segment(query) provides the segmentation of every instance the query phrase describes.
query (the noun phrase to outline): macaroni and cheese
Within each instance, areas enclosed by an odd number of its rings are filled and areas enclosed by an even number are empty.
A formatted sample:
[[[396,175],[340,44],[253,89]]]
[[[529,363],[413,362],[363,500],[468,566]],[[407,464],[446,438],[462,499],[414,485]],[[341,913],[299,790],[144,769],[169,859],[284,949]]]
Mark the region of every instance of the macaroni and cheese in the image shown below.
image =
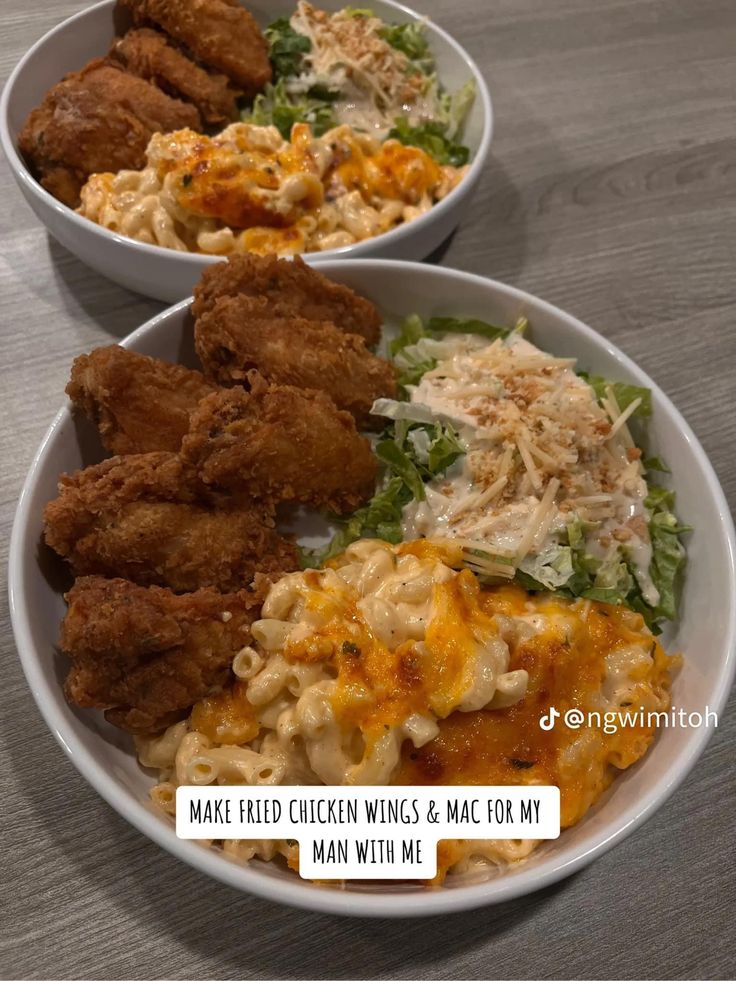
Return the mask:
[[[294,124],[289,141],[283,138],[276,127],[236,122],[212,138],[187,130],[153,136],[146,151],[147,165],[141,170],[94,174],[82,188],[80,214],[113,231],[139,241],[180,251],[224,255],[245,251],[283,256],[343,247],[380,234],[421,215],[449,193],[463,177],[465,167],[440,166],[424,151],[392,139],[382,143],[343,124],[316,138],[307,124]]]
[[[516,585],[483,589],[469,569],[459,569],[461,550],[421,540],[394,547],[377,540],[361,540],[325,568],[286,575],[270,589],[260,618],[252,627],[253,643],[239,652],[233,663],[236,685],[197,704],[188,721],[176,724],[159,737],[137,739],[140,763],[161,770],[151,798],[170,815],[175,813],[175,787],[216,783],[366,785],[446,783],[557,784],[562,791],[562,825],[574,824],[604,791],[616,770],[629,766],[645,752],[654,733],[640,726],[609,734],[588,729],[554,737],[538,728],[539,717],[548,704],[619,710],[625,705],[657,709],[669,706],[667,659],[638,614],[596,603],[530,595]],[[439,852],[440,879],[449,871],[465,871],[481,862],[503,863],[526,857],[536,842],[442,842]],[[293,868],[299,860],[295,844],[287,842],[238,841],[221,843],[225,851],[242,859],[284,856]]]

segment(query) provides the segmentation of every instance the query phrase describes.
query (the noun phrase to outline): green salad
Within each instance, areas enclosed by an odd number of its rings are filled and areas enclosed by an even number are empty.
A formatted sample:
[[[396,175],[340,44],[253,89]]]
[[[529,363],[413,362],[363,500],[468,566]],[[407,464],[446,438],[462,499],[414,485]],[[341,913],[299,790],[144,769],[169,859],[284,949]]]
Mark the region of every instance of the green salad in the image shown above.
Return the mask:
[[[259,125],[275,125],[287,140],[295,122],[309,123],[316,137],[341,124],[381,141],[389,137],[424,150],[441,165],[463,166],[469,160],[469,150],[462,142],[463,127],[476,92],[472,79],[454,94],[445,91],[438,77],[422,23],[388,24],[376,16],[370,8],[346,7],[332,15],[300,0],[292,17],[276,19],[266,30],[274,79],[243,114],[243,120]]]
[[[649,627],[658,633],[661,621],[676,619],[679,584],[687,557],[680,537],[689,530],[676,519],[674,492],[657,482],[668,469],[658,457],[646,458],[639,447],[653,405],[649,389],[578,372],[574,359],[554,357],[528,342],[525,319],[508,329],[473,318],[437,317],[424,320],[412,314],[388,348],[400,378],[400,399],[378,399],[372,411],[387,422],[374,447],[384,469],[375,497],[346,520],[324,549],[304,550],[304,565],[321,565],[360,537],[377,537],[393,543],[422,537],[453,542],[462,549],[463,563],[489,582],[515,581],[529,590],[548,590],[567,596],[625,605],[642,614]]]

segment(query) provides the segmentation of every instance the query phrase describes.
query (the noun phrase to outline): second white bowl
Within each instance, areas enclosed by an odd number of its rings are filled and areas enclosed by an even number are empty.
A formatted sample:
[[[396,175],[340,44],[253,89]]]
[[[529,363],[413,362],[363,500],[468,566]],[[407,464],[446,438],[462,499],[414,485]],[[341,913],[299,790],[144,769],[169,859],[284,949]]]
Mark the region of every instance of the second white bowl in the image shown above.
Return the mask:
[[[0,99],[0,141],[18,185],[35,214],[60,243],[90,267],[127,288],[162,301],[173,302],[190,295],[204,268],[220,257],[182,253],[136,242],[99,226],[59,202],[33,178],[17,149],[17,138],[30,111],[42,101],[45,93],[67,73],[78,70],[90,60],[106,53],[115,35],[116,0],[103,0],[52,29],[31,48],[12,73]],[[390,0],[376,0],[370,4],[376,15],[390,22],[424,21],[440,80],[451,91],[473,78],[476,86],[476,98],[468,118],[464,140],[472,152],[468,174],[449,195],[421,217],[374,238],[344,248],[305,255],[306,261],[319,262],[340,256],[421,259],[427,256],[459,225],[468,210],[489,153],[493,124],[491,100],[484,80],[474,61],[449,34],[411,9]],[[297,0],[248,0],[247,5],[262,27],[293,11]],[[346,6],[344,0],[320,0],[320,7],[334,11]]]

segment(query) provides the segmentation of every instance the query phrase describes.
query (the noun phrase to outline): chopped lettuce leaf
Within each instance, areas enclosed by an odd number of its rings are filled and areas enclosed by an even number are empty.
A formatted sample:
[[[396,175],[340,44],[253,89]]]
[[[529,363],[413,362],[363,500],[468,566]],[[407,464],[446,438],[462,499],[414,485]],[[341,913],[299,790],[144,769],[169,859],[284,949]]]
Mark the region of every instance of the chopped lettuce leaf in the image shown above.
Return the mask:
[[[275,78],[298,76],[301,72],[303,67],[303,55],[311,51],[311,42],[309,38],[294,31],[287,17],[281,17],[272,23],[264,32],[269,45],[269,55]]]
[[[307,95],[311,99],[329,103],[335,102],[340,96],[340,90],[331,88],[327,82],[317,82],[310,87],[307,91]]]
[[[437,364],[436,359],[429,359],[424,361],[414,363],[405,369],[398,377],[398,383],[401,389],[405,390],[409,385],[417,385],[426,372],[435,368]]]
[[[652,409],[651,392],[648,388],[633,385],[622,382],[612,382],[600,376],[589,375],[585,372],[579,372],[579,376],[585,380],[593,389],[599,400],[605,397],[607,388],[611,388],[621,411],[623,411],[638,398],[642,399],[641,403],[634,412],[632,416],[648,418],[652,416]]]
[[[389,348],[391,356],[395,356],[407,346],[415,344],[421,338],[427,336],[427,332],[424,326],[422,319],[416,314],[412,314],[403,319],[400,331],[397,337],[392,340]]]
[[[536,555],[529,555],[522,562],[519,568],[523,576],[530,578],[536,585],[525,588],[556,590],[560,589],[566,585],[573,574],[572,553],[571,547],[551,542],[543,551]],[[521,578],[517,575],[517,582]]]
[[[370,414],[385,417],[394,421],[405,420],[411,422],[422,423],[432,425],[435,421],[435,416],[430,408],[422,404],[385,398],[375,400]]]
[[[366,7],[358,8],[360,7],[347,6],[342,9],[342,13],[351,18],[369,18],[374,16],[374,11],[370,8]]]
[[[659,593],[659,602],[654,611],[654,619],[676,619],[677,609],[681,579],[686,561],[686,553],[679,536],[690,530],[689,526],[680,526],[674,513],[675,493],[664,488],[650,485],[645,505],[649,513],[649,530],[652,548],[652,558],[649,571],[652,580]]]
[[[376,453],[386,466],[386,478],[383,486],[365,506],[354,512],[326,546],[316,549],[300,548],[302,568],[317,568],[344,551],[347,546],[360,538],[372,537],[395,543],[402,541],[402,508],[413,499],[423,500],[425,496],[424,483],[450,466],[464,451],[452,427],[438,423],[429,425],[400,419],[392,430],[388,429],[376,446]]]
[[[375,447],[376,455],[384,462],[391,473],[401,478],[401,479],[411,492],[412,497],[417,500],[425,500],[424,483],[420,472],[410,455],[401,448],[393,438],[387,438],[378,442]]]
[[[454,93],[448,96],[444,106],[443,121],[447,126],[447,136],[455,141],[462,137],[467,119],[475,99],[476,91],[475,79],[471,79]]]
[[[437,359],[428,355],[426,349],[420,351],[420,341],[425,341],[435,334],[475,334],[491,340],[509,335],[511,331],[507,328],[494,325],[476,318],[460,318],[441,316],[430,317],[425,323],[416,313],[405,318],[398,335],[390,342],[389,349],[391,356],[395,358],[400,369],[399,384],[403,390],[410,385],[416,385],[427,371],[436,367]],[[520,323],[514,329],[522,330],[524,326]],[[432,344],[425,344],[428,349]]]
[[[423,24],[416,22],[411,22],[406,24],[386,25],[380,29],[380,35],[394,48],[404,53],[412,64],[412,67],[424,74],[428,74],[432,71],[434,64],[428,41],[425,35]]]
[[[650,457],[641,461],[645,471],[654,472],[659,472],[668,474],[671,472],[665,463],[660,458],[655,456],[656,457]]]
[[[670,489],[656,485],[648,485],[648,494],[644,504],[651,513],[655,513],[661,511],[673,511],[675,504],[675,493]]]
[[[429,444],[427,466],[429,472],[433,476],[446,471],[465,451],[459,441],[456,433],[450,426],[437,423],[434,427],[434,434]]]
[[[585,552],[586,528],[579,520],[570,522],[566,529],[572,566],[572,575],[559,591],[564,595],[601,601],[617,605],[624,604],[640,613],[653,633],[660,633],[659,621],[676,619],[680,580],[686,560],[686,552],[678,537],[691,529],[679,524],[674,514],[675,494],[672,490],[649,483],[645,506],[649,517],[648,526],[652,550],[652,557],[648,572],[659,595],[659,602],[653,607],[644,600],[637,579],[637,571],[626,556],[615,551],[604,563]],[[522,571],[533,576],[540,585],[536,587],[519,580],[528,589],[549,587],[541,569],[533,568],[527,563]]]
[[[400,418],[393,426],[389,426],[384,436],[376,445],[375,452],[387,467],[390,474],[401,478],[411,493],[412,499],[421,501],[425,499],[424,483],[447,470],[465,451],[452,425],[438,421],[433,423],[415,422]]]
[[[318,568],[331,559],[342,553],[349,544],[361,538],[378,538],[395,544],[402,540],[401,520],[403,507],[411,499],[411,495],[401,478],[393,476],[385,485],[365,506],[355,511],[326,546],[316,549],[300,548],[302,568]]]
[[[304,95],[297,95],[287,92],[284,78],[280,78],[275,84],[268,83],[263,92],[256,96],[251,111],[243,113],[243,120],[258,125],[275,125],[285,139],[289,140],[293,124],[300,122],[309,123],[315,136],[320,136],[336,124],[334,109],[331,102]]]
[[[405,117],[398,117],[393,128],[389,131],[388,138],[398,139],[403,144],[417,147],[425,151],[440,165],[451,165],[457,167],[465,165],[469,158],[469,150],[466,146],[453,142],[447,135],[447,125],[437,121],[428,121],[413,125]]]

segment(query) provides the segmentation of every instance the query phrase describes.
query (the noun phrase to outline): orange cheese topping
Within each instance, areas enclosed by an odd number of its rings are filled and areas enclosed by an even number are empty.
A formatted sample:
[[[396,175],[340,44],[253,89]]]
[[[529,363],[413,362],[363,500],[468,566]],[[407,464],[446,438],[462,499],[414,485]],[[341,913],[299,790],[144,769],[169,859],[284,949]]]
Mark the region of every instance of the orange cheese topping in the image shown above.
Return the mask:
[[[509,708],[466,713],[457,712],[440,722],[440,735],[419,750],[405,744],[401,766],[394,782],[401,784],[520,785],[553,784],[561,789],[561,823],[564,828],[577,822],[611,782],[616,768],[627,768],[644,754],[654,736],[654,727],[639,724],[620,726],[611,735],[597,727],[569,728],[559,719],[551,731],[542,730],[538,721],[554,707],[562,714],[570,708],[603,713],[617,709],[600,701],[606,672],[605,656],[642,643],[643,622],[640,616],[622,608],[592,602],[585,617],[582,602],[571,604],[546,594],[530,597],[517,586],[501,586],[483,592],[482,605],[487,613],[516,617],[525,614],[531,605],[542,614],[564,613],[543,632],[511,645],[510,670],[524,668],[530,676],[525,698]],[[636,720],[638,710],[661,712],[669,707],[669,660],[656,640],[652,637],[653,661],[633,671],[634,685],[620,710]]]
[[[329,662],[335,671],[338,683],[333,703],[336,718],[342,726],[360,728],[368,742],[382,733],[387,726],[399,725],[411,714],[446,714],[460,699],[468,661],[473,657],[477,644],[473,631],[492,630],[492,626],[480,603],[480,588],[473,574],[466,570],[446,582],[436,583],[432,591],[433,616],[421,651],[415,640],[407,640],[393,648],[382,641],[371,629],[352,598],[345,592],[323,587],[310,591],[305,604],[306,612],[317,612],[326,619],[325,625],[301,640],[289,640],[284,651],[287,661]],[[309,571],[305,577],[317,584],[319,573]]]
[[[313,138],[309,125],[301,123],[293,125],[290,141],[259,139],[253,135],[256,128],[246,124],[230,126],[220,137],[209,137],[184,130],[166,135],[166,154],[157,160],[156,169],[160,181],[169,176],[167,183],[181,208],[197,217],[215,219],[236,230],[260,226],[280,228],[291,226],[308,214],[317,216],[326,196],[357,190],[368,205],[388,199],[414,205],[436,189],[443,179],[442,169],[422,150],[390,139],[376,149],[344,125],[334,130],[322,140]],[[282,193],[289,178],[299,176],[303,181],[297,192]]]
[[[217,744],[230,745],[240,745],[249,742],[257,736],[260,728],[253,707],[246,697],[247,684],[237,680],[232,687],[202,700],[193,707],[189,722],[190,728],[203,734]]]
[[[169,174],[173,175],[170,183],[182,208],[200,217],[218,219],[230,227],[238,229],[260,225],[282,227],[293,223],[307,212],[318,208],[325,196],[315,160],[310,152],[311,138],[309,126],[295,125],[292,142],[271,145],[267,142],[258,143],[249,139],[250,127],[229,126],[227,142],[202,135],[196,138],[187,130],[171,134],[167,138],[170,148],[169,157],[158,165],[159,179]],[[295,200],[278,195],[284,180],[293,175],[301,175],[305,181],[304,193]],[[183,152],[175,152],[178,143]]]
[[[402,201],[409,204],[416,204],[435,189],[442,179],[441,169],[429,155],[417,147],[406,146],[395,140],[388,140],[382,144],[378,152],[372,155],[364,152],[357,140],[343,136],[340,142],[347,147],[347,157],[334,168],[332,174],[334,184],[349,190],[359,190],[366,201],[381,198]]]

